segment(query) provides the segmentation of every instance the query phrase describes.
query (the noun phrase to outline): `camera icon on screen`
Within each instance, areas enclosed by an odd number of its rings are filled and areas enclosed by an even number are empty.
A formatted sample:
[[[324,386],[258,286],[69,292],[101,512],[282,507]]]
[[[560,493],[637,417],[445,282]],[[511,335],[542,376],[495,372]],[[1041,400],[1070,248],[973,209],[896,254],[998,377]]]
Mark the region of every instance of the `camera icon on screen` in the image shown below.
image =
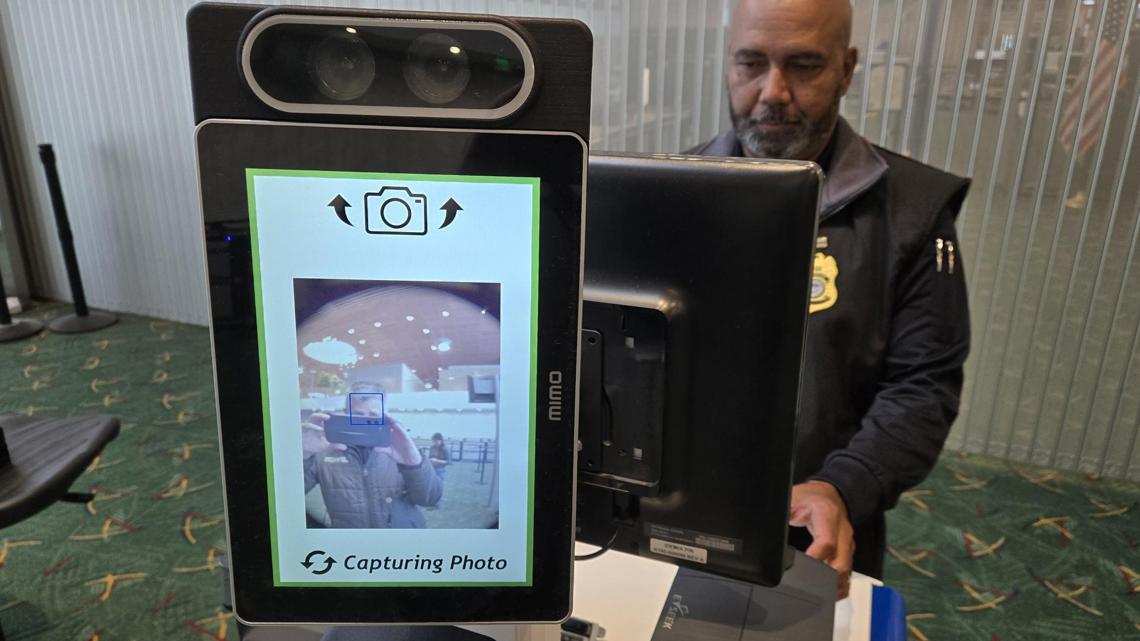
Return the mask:
[[[365,194],[365,230],[371,234],[410,235],[425,235],[427,231],[427,200],[425,195],[412,193],[409,188],[400,186],[382,186],[379,191]]]

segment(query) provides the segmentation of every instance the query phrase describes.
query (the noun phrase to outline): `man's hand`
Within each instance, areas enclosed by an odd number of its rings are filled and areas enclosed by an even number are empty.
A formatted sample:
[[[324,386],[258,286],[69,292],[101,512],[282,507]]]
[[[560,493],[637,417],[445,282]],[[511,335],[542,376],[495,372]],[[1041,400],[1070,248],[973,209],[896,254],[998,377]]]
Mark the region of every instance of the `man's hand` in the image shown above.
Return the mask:
[[[385,424],[390,426],[391,440],[389,447],[375,447],[374,451],[388,455],[399,464],[412,467],[418,466],[422,461],[422,456],[418,449],[412,441],[404,432],[396,421],[385,415]]]
[[[825,562],[838,573],[837,599],[847,597],[852,568],[854,549],[853,528],[849,520],[845,503],[834,486],[822,481],[809,481],[793,486],[789,519],[789,525],[806,527],[814,540],[805,553],[810,557]]]
[[[331,443],[325,438],[324,423],[329,417],[326,413],[315,412],[309,416],[306,422],[302,422],[302,447],[305,457],[331,448],[342,451],[347,449],[346,445],[339,443]]]

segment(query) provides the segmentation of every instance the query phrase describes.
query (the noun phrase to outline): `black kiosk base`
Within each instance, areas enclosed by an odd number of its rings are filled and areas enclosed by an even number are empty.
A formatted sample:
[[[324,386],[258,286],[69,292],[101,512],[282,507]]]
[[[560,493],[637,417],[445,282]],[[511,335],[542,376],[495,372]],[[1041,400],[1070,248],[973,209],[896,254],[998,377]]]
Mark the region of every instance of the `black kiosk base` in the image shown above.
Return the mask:
[[[796,551],[793,566],[785,571],[780,585],[769,588],[684,568],[678,570],[651,641],[830,641],[833,637],[836,586],[836,573],[824,564]]]

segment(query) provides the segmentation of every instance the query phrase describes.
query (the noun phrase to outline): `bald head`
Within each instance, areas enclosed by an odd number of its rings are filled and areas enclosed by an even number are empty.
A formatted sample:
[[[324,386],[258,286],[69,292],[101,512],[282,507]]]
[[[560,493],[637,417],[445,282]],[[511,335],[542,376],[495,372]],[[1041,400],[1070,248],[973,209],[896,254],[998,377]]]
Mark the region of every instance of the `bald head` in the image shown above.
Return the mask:
[[[733,121],[745,153],[753,156],[811,160],[816,158],[829,140],[837,121],[839,100],[847,91],[857,58],[857,51],[849,46],[852,28],[852,10],[849,0],[739,0],[734,11],[729,40],[728,84]]]
[[[853,12],[850,0],[738,0],[735,6],[731,28],[730,43],[740,35],[742,30],[746,30],[765,20],[791,19],[806,25],[810,25],[819,32],[827,42],[841,50],[847,49],[850,45],[852,29]]]

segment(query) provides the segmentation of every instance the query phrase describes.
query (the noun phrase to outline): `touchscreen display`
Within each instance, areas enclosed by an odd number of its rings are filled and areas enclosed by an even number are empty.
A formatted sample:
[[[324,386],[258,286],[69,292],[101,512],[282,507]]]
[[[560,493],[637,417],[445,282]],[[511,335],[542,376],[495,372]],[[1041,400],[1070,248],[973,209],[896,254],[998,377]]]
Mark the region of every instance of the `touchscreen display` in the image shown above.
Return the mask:
[[[248,427],[264,430],[274,584],[282,586],[530,586],[532,565],[539,179],[518,177],[359,173],[246,168],[265,425]]]

